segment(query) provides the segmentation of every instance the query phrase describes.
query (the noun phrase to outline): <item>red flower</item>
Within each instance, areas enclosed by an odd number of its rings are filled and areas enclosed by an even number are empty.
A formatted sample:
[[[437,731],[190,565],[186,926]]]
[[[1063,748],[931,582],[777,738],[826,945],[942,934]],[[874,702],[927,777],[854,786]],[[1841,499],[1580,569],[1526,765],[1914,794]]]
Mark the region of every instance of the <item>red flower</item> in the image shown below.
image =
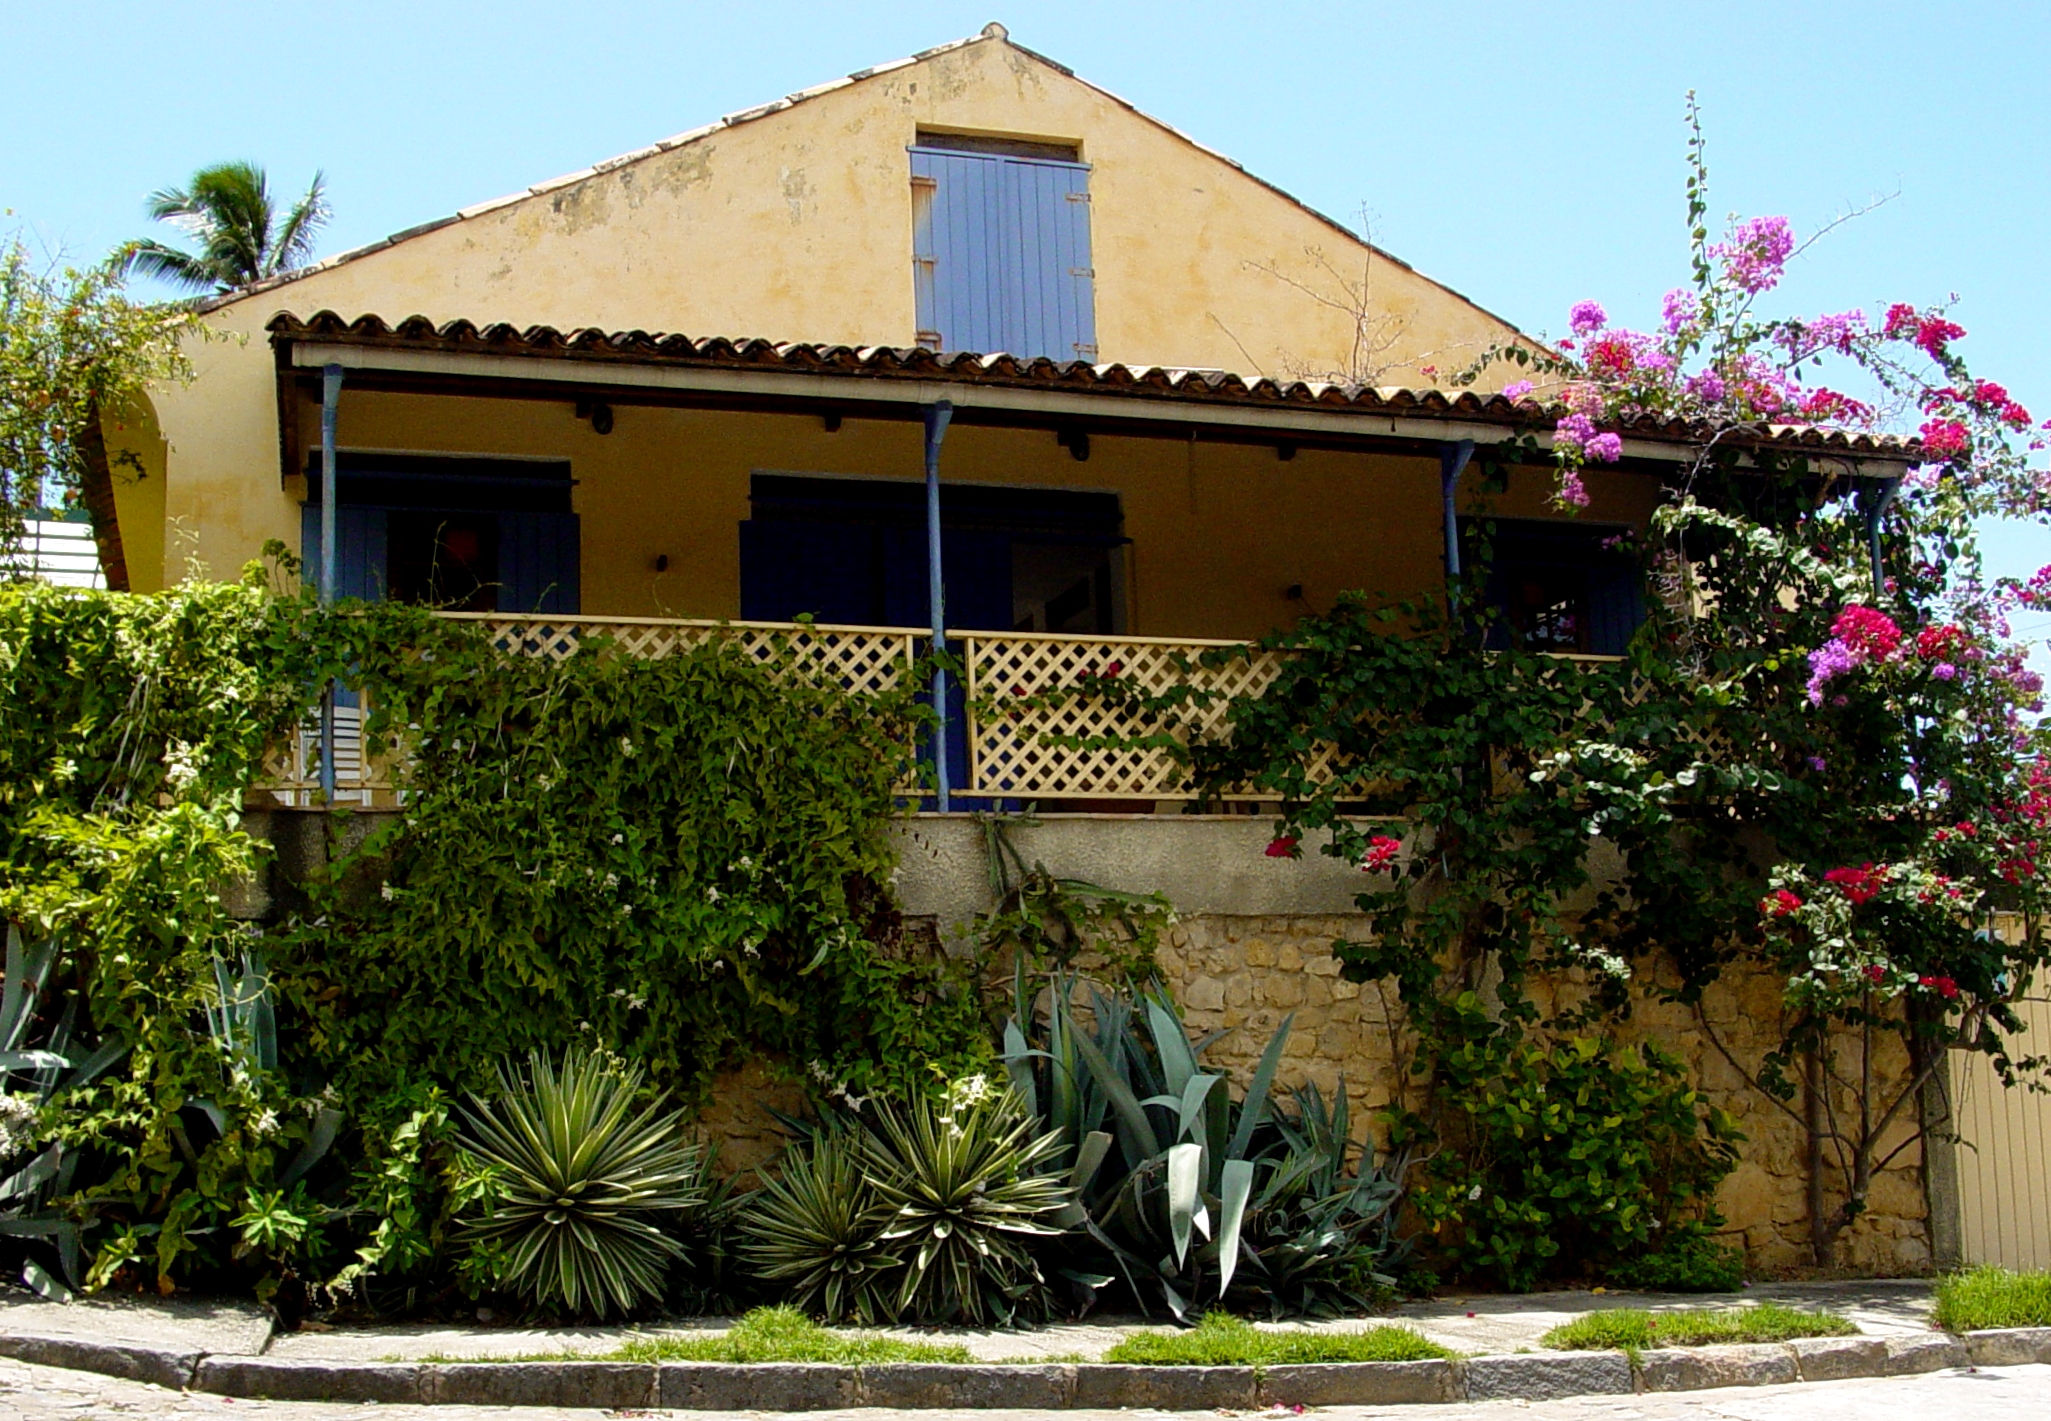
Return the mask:
[[[1901,644],[1903,633],[1897,624],[1883,612],[1857,604],[1850,604],[1843,609],[1834,621],[1831,628],[1833,637],[1865,660],[1883,661],[1893,656]]]
[[[1867,981],[1876,985],[1884,981],[1886,974],[1885,968],[1878,964],[1869,964],[1863,970],[1863,974]]]
[[[1107,664],[1103,673],[1104,677],[1115,677],[1121,674],[1124,668],[1122,662],[1118,660],[1112,660]]]
[[[1265,849],[1265,856],[1272,858],[1282,858],[1293,857],[1299,841],[1298,836],[1277,836]]]
[[[1914,342],[1934,359],[1943,359],[1949,341],[1961,338],[1967,334],[1964,328],[1951,321],[1932,315],[1921,319],[1915,330]]]
[[[1854,905],[1862,904],[1877,896],[1885,879],[1885,869],[1876,871],[1869,861],[1860,868],[1843,867],[1831,870],[1824,875],[1824,882],[1838,886]]]
[[[1803,906],[1803,900],[1788,889],[1779,889],[1761,901],[1760,907],[1762,914],[1778,919],[1792,915]]]
[[[1913,333],[1919,320],[1918,311],[1909,303],[1896,303],[1889,308],[1885,318],[1884,335],[1889,338],[1904,338]]]
[[[1955,660],[1968,643],[1969,637],[1963,628],[1955,624],[1942,624],[1921,629],[1916,636],[1915,647],[1918,655],[1929,660]]]
[[[1401,849],[1401,840],[1383,835],[1377,835],[1370,838],[1369,847],[1362,866],[1363,872],[1374,872],[1384,868],[1395,861]]]
[[[1919,985],[1937,992],[1946,999],[1955,999],[1960,992],[1954,979],[1948,976],[1924,975],[1918,978]]]
[[[1926,452],[1935,457],[1944,458],[1964,454],[1968,446],[1967,433],[1964,424],[1955,420],[1932,419],[1924,423],[1919,430]]]

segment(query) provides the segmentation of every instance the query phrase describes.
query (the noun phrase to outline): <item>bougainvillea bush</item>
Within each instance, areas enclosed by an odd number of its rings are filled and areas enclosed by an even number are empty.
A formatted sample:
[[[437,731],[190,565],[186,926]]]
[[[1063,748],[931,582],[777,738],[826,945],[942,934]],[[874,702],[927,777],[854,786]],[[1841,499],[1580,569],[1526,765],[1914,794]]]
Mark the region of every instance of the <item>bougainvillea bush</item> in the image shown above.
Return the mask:
[[[1694,448],[1647,527],[1623,541],[1643,570],[1647,619],[1620,663],[1565,660],[1490,641],[1487,557],[1441,599],[1390,607],[1358,594],[1265,644],[1291,652],[1272,687],[1231,707],[1230,739],[1196,737],[1189,752],[1198,795],[1253,786],[1285,802],[1270,855],[1323,851],[1361,866],[1369,933],[1334,945],[1349,977],[1394,983],[1418,1041],[1412,1092],[1387,1117],[1396,1135],[1476,1151],[1471,1062],[1519,1043],[1611,1032],[1648,995],[1694,1005],[1720,976],[1766,972],[1785,980],[1785,1030],[1770,1049],[1746,1055],[1702,1014],[1701,1031],[1809,1140],[1812,1248],[1823,1263],[1864,1209],[1876,1173],[1949,1124],[1937,1092],[1950,1053],[1981,1052],[2012,1080],[2032,1074],[2044,1048],[2018,1035],[2012,1003],[2041,980],[2050,799],[2039,679],[2010,633],[2009,616],[2051,601],[2051,568],[2025,581],[1989,578],[1974,543],[1977,519],[2045,519],[2051,500],[2043,428],[2008,390],[1967,367],[1964,329],[1941,307],[1777,315],[1797,235],[1783,217],[1748,218],[1711,232],[1701,139],[1690,112],[1690,275],[1643,330],[1616,325],[1598,301],[1577,303],[1555,349],[1494,349],[1458,380],[1470,384],[1507,362],[1522,367],[1502,391],[1528,414],[1527,430],[1477,454],[1465,509],[1487,530],[1489,489],[1512,466],[1550,460],[1562,513],[1585,506],[1584,471],[1625,458],[1624,436],[1642,420],[1687,431]],[[1479,1190],[1468,1220],[1452,1198],[1435,1219],[1454,1256],[1474,1255],[1484,1225],[1495,1255],[1543,1256]],[[1773,438],[1787,424],[1899,436],[1906,459],[1859,467],[1849,454],[1812,455]],[[1150,732],[1187,709],[1180,695],[1129,698]],[[1583,1130],[1564,1130],[1546,1145],[1564,1162],[1603,1148]],[[1313,775],[1311,747],[1336,746],[1338,775]],[[1553,1275],[1570,1276],[1587,1261],[1559,1258]]]

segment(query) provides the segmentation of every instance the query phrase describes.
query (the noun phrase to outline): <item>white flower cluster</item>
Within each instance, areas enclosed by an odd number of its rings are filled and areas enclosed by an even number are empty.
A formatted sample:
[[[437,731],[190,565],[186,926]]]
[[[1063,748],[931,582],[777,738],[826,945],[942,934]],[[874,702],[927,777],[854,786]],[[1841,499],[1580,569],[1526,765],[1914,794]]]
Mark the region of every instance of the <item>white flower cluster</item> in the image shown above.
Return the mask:
[[[204,758],[197,747],[182,741],[172,740],[167,748],[164,759],[167,781],[174,792],[182,791],[197,779]]]
[[[0,1092],[0,1159],[5,1159],[37,1143],[34,1126],[38,1113],[38,1104],[33,1098]]]

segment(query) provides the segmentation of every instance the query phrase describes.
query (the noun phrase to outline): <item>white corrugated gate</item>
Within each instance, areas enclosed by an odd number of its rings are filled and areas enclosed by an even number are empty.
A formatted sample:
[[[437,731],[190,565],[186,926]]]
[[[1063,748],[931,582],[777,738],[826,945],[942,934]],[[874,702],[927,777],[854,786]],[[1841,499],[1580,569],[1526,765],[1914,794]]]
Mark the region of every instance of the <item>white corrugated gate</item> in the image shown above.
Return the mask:
[[[2018,1269],[2051,1269],[2051,1094],[2020,1084],[2005,1088],[1983,1056],[1970,1055],[1957,1072],[1960,1145],[1957,1151],[1963,1260]],[[2029,1026],[2015,1045],[2019,1055],[2051,1055],[2051,1001],[2038,999],[2018,1003],[2018,1013]]]

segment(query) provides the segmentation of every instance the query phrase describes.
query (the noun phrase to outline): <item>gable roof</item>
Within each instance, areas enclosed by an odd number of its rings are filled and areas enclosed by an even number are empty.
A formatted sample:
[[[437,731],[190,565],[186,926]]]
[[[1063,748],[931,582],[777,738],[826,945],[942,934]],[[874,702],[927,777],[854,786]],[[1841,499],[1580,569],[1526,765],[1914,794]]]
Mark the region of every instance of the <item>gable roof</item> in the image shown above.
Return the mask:
[[[1011,40],[1004,25],[992,21],[978,33],[795,92],[780,99],[725,115],[712,122],[513,193],[472,205],[316,262],[202,301],[201,310],[218,309],[362,258],[448,226],[546,195],[742,125],[762,120],[818,97],[970,46],[993,41],[1002,43],[1122,107],[1136,117],[1237,172],[1363,248],[1444,291],[1509,330],[1517,330],[1514,324],[1371,242],[1350,227],[1246,169],[1244,165],[1047,56]]]

